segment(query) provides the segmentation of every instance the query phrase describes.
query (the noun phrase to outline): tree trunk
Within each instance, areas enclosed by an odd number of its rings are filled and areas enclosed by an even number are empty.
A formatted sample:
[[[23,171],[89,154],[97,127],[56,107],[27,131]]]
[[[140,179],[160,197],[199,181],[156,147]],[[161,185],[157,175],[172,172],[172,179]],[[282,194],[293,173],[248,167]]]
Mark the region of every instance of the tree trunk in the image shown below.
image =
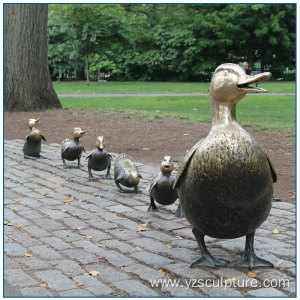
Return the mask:
[[[17,110],[26,111],[53,108],[62,108],[61,104],[53,88],[49,70],[48,59],[47,38],[48,4],[5,4],[4,7],[4,110]]]
[[[86,71],[87,83],[88,87],[90,85],[89,72],[89,67],[88,54],[86,57]]]

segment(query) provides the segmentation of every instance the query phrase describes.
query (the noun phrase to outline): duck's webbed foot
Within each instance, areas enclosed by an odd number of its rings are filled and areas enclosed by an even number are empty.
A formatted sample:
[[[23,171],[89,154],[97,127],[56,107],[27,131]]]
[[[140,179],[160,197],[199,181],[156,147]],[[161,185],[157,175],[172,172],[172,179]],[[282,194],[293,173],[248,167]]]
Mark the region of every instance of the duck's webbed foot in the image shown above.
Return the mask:
[[[134,189],[134,193],[138,194],[136,193],[142,193],[142,191],[137,187],[139,186],[135,186]]]
[[[119,191],[119,192],[124,193],[125,193],[125,192],[120,185],[119,182],[118,183],[115,179],[115,183]]]
[[[199,259],[192,263],[190,267],[193,268],[197,268],[206,267],[211,268],[222,267],[226,267],[228,264],[228,262],[216,258],[210,254],[206,247],[204,239],[204,235],[197,230],[198,229],[193,228],[193,230],[192,230],[200,249],[201,255]]]
[[[108,173],[103,177],[106,179],[112,179],[111,175]]]
[[[147,211],[150,212],[157,212],[159,211],[155,203],[154,202],[154,198],[152,197],[150,197],[151,202],[149,207]]]
[[[178,217],[184,217],[184,214],[181,208],[181,205],[179,204],[175,213],[175,216]]]
[[[47,159],[46,158],[45,156],[39,155],[39,158],[43,159]]]
[[[92,173],[90,173],[88,179],[89,180],[97,180],[98,178],[92,175]]]
[[[35,160],[39,158],[39,157],[34,156],[24,155],[25,160],[26,159],[30,159]]]
[[[254,236],[255,232],[252,233],[246,236],[246,244],[245,249],[244,256],[241,260],[237,262],[232,264],[232,267],[241,268],[248,268],[249,270],[253,270],[253,268],[260,267],[269,267],[273,268],[274,266],[272,263],[266,260],[259,257],[255,254],[254,247]]]

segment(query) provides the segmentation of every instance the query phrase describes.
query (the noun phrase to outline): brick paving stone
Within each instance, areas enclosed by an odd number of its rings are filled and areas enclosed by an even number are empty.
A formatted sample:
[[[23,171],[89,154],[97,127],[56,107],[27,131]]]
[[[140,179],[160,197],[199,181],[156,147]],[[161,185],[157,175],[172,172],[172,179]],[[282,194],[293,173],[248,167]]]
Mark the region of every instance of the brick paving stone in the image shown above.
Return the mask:
[[[127,280],[131,278],[129,274],[123,271],[126,268],[120,268],[116,269],[107,265],[105,265],[102,263],[98,263],[94,264],[90,264],[85,266],[88,270],[98,271],[102,282],[110,283],[119,281],[123,280]]]
[[[16,243],[6,243],[4,247],[4,251],[8,256],[12,257],[25,256],[23,255],[27,252],[26,248],[25,248],[20,245]]]
[[[113,283],[117,288],[121,290],[126,292],[128,296],[137,296],[141,297],[158,296],[158,294],[154,291],[145,285],[138,281],[134,280],[123,280],[125,281],[121,281]]]
[[[49,268],[51,264],[48,261],[42,260],[38,258],[33,256],[34,257],[30,257],[20,258],[18,260],[23,266],[27,266],[24,268],[29,269],[36,270]]]
[[[36,285],[37,283],[37,281],[35,280],[20,269],[6,269],[4,274],[4,278],[7,282],[13,286],[18,287],[22,287]]]
[[[104,240],[110,238],[108,234],[100,231],[99,230],[91,229],[82,229],[80,232],[81,235],[86,236],[91,236],[93,241],[99,241]]]
[[[54,290],[55,291],[62,291],[74,288],[76,288],[76,286],[67,276],[63,275],[60,271],[54,270],[48,270],[46,271],[40,271],[35,273],[36,275],[39,279],[47,284],[49,288]]]
[[[217,287],[211,286],[213,287],[204,287],[200,290],[208,296],[215,297],[242,297],[243,295],[238,291],[233,288],[229,287],[223,288],[225,287]]]
[[[38,295],[40,297],[53,297],[53,294],[46,289],[41,287],[27,287],[29,288],[24,288],[20,290],[21,294],[26,297],[36,297]]]
[[[140,252],[136,252],[130,255],[133,257],[146,264],[158,269],[163,267],[173,262],[175,262],[174,261],[165,257],[151,253],[152,252],[141,251]]]
[[[53,231],[52,233],[57,236],[59,237],[66,242],[70,242],[80,240],[82,239],[82,235],[77,232],[74,232],[70,230],[59,230],[57,231]]]
[[[117,213],[122,213],[129,212],[133,211],[133,209],[127,206],[119,204],[119,205],[108,206],[107,209],[113,211]]]
[[[104,284],[96,278],[100,276],[82,275],[81,276],[77,276],[73,277],[73,279],[75,282],[79,282],[83,284],[83,287],[97,296],[104,296],[113,295],[114,293],[112,289],[108,286]]]
[[[288,296],[284,293],[274,288],[270,287],[266,288],[261,288],[254,290],[249,291],[248,293],[250,296],[261,297],[284,297]]]
[[[59,292],[59,296],[64,297],[93,297],[94,295],[88,291],[83,289],[72,289],[74,290],[69,290],[61,292]]]
[[[114,249],[116,249],[123,253],[128,254],[129,252],[129,254],[137,251],[136,247],[134,247],[124,242],[119,241],[114,239],[110,239],[108,240],[102,240],[101,243],[105,245],[109,248]]]
[[[94,227],[102,230],[106,230],[113,229],[117,228],[117,225],[113,223],[111,223],[99,218],[94,218],[91,220],[85,221],[89,224]]]
[[[61,271],[65,274],[69,276],[73,276],[80,275],[85,273],[85,271],[83,267],[79,266],[79,264],[74,262],[75,261],[64,259],[60,259],[62,260],[54,260],[52,264],[53,265],[55,265],[55,268],[59,269]]]
[[[111,264],[116,267],[124,267],[130,265],[134,263],[132,259],[122,254],[121,254],[114,250],[107,250],[102,253],[102,257]]]
[[[64,226],[56,221],[51,219],[41,218],[43,219],[34,219],[33,221],[37,226],[41,227],[46,230],[52,231],[62,229],[64,229]]]
[[[38,256],[44,259],[56,259],[61,258],[61,257],[60,253],[54,250],[49,246],[45,245],[40,245],[36,246],[33,246],[29,247],[29,249],[33,254]]]
[[[68,256],[68,257],[73,258],[80,262],[81,264],[86,265],[86,264],[98,262],[99,260],[95,255],[84,250],[78,249],[66,249],[68,250],[63,250],[61,253]]]
[[[83,227],[88,228],[89,226],[89,225],[76,218],[72,217],[68,218],[62,221],[66,224],[66,225],[73,229],[77,229],[79,227]]]
[[[82,241],[77,241],[73,242],[73,244],[74,246],[82,248],[87,251],[91,253],[95,254],[99,256],[101,256],[105,251],[102,247],[98,247],[95,243],[89,240],[80,240]]]
[[[133,264],[123,268],[124,271],[132,273],[138,276],[143,280],[150,282],[150,280],[168,278],[167,276],[155,269],[150,268],[142,264]]]
[[[56,237],[44,237],[46,238],[41,238],[42,241],[54,248],[58,250],[62,250],[67,249],[72,247],[72,246],[66,243],[62,240]]]

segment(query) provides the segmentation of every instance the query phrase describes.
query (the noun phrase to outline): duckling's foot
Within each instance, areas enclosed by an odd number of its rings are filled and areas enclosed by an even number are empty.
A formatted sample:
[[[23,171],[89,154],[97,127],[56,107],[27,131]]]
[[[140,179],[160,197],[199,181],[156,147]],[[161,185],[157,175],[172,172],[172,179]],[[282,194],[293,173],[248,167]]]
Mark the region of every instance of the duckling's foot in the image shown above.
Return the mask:
[[[154,202],[154,198],[150,197],[151,202],[149,207],[147,211],[150,212],[157,212],[159,211],[155,203]]]
[[[93,180],[97,180],[98,178],[94,176],[91,174],[90,174],[88,178],[89,181]]]
[[[253,268],[260,267],[266,267],[273,268],[274,266],[272,263],[266,260],[259,257],[253,252],[252,252],[247,255],[244,255],[243,259],[242,259],[236,263],[233,264],[232,267],[239,268],[248,268],[249,270],[253,270]]]
[[[242,259],[236,263],[232,264],[232,267],[243,267],[247,268],[251,270],[256,267],[269,267],[273,268],[274,266],[272,263],[264,259],[260,258],[255,254],[254,249],[254,238],[255,232],[252,233],[247,235],[246,236],[246,243],[243,260]]]
[[[117,181],[115,181],[115,183],[119,191],[119,192],[124,193],[125,193],[125,192]]]
[[[78,168],[80,168],[85,167],[80,163],[78,163]]]
[[[30,159],[35,160],[39,158],[39,157],[34,156],[24,155],[25,160],[26,159]]]
[[[281,202],[282,201],[281,198],[274,197],[272,201],[275,202]]]
[[[178,217],[184,217],[184,214],[181,208],[181,205],[179,204],[176,211],[175,216]]]
[[[110,174],[107,174],[103,177],[106,179],[112,179],[112,178]]]
[[[213,256],[207,251],[202,253],[200,258],[193,263],[192,263],[190,267],[193,268],[197,268],[206,267],[211,268],[222,267],[226,267],[228,264],[228,262],[218,259]]]
[[[190,267],[193,268],[206,267],[215,268],[220,266],[225,268],[228,264],[228,262],[218,259],[211,255],[207,249],[206,245],[205,244],[204,237],[205,235],[203,234],[195,228],[193,228],[192,231],[195,237],[200,249],[201,254],[200,258],[193,263],[192,263]]]

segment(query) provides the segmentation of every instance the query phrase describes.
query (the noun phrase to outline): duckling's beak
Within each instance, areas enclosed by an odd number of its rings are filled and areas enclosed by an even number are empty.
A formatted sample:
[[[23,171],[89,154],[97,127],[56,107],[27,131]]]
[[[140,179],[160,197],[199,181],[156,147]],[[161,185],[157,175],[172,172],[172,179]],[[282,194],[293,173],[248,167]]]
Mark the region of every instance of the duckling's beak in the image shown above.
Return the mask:
[[[251,87],[248,85],[253,84],[258,84],[267,80],[271,77],[271,73],[269,72],[265,72],[252,76],[250,76],[245,74],[245,76],[241,76],[238,82],[237,86],[239,89],[244,91],[248,93],[266,93],[269,91],[268,90],[261,88],[257,87]]]
[[[36,119],[35,119],[34,123],[37,124],[40,120],[40,118]]]
[[[86,133],[86,130],[82,131],[79,133],[82,134]]]

